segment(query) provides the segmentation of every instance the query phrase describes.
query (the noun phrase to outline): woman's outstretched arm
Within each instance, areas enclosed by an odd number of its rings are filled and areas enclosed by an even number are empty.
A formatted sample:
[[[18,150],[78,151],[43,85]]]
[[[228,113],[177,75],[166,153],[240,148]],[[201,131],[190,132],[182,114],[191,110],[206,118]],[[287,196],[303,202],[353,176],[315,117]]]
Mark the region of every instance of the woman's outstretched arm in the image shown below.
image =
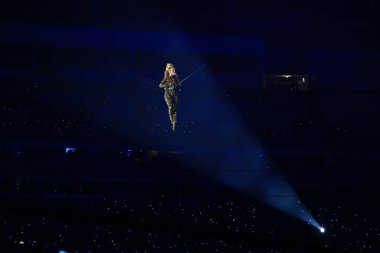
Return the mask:
[[[166,86],[166,79],[165,76],[159,85],[159,88],[165,88]]]
[[[178,75],[175,76],[177,85],[181,86],[182,84],[178,77]]]

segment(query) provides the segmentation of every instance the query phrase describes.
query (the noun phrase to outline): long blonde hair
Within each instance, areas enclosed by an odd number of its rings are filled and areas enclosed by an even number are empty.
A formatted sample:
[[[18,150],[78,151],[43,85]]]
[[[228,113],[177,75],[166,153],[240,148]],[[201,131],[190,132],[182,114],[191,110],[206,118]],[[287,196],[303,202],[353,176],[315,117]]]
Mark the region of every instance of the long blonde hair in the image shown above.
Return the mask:
[[[173,64],[171,63],[167,63],[166,66],[165,70],[164,75],[165,78],[169,77],[169,69],[174,68],[175,69]]]

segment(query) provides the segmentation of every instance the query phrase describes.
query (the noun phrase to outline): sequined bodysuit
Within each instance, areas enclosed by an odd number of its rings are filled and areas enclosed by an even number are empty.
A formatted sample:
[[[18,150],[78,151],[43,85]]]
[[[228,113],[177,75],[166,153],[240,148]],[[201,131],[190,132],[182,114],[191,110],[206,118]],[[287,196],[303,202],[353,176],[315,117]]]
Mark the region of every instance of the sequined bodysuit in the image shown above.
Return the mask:
[[[159,86],[160,88],[164,88],[165,90],[164,98],[168,107],[170,122],[171,120],[173,130],[175,130],[178,102],[178,94],[180,83],[180,82],[177,75],[175,73],[175,75],[164,77]]]

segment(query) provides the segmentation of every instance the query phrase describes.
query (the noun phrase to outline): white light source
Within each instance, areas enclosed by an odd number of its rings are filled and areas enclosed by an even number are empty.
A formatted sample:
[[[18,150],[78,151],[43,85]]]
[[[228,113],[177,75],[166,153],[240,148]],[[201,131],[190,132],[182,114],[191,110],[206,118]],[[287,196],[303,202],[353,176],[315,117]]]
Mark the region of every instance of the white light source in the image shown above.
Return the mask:
[[[326,232],[325,231],[325,230],[322,226],[320,229],[321,234],[322,233]]]
[[[65,150],[66,153],[73,153],[78,149],[71,147],[66,147]]]

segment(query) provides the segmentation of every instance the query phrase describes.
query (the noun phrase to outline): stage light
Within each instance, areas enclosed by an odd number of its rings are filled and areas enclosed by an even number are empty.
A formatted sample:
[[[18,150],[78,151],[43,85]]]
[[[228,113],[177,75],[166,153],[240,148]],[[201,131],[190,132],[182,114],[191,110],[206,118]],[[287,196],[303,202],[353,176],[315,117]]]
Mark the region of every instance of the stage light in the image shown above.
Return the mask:
[[[133,155],[133,150],[128,149],[125,151],[128,157],[131,157],[129,156]]]
[[[325,231],[325,230],[322,226],[320,229],[321,234],[322,233],[326,232]]]
[[[58,253],[69,253],[67,251],[63,250],[59,250]]]
[[[73,153],[78,149],[70,147],[66,147],[65,150],[66,153]]]

